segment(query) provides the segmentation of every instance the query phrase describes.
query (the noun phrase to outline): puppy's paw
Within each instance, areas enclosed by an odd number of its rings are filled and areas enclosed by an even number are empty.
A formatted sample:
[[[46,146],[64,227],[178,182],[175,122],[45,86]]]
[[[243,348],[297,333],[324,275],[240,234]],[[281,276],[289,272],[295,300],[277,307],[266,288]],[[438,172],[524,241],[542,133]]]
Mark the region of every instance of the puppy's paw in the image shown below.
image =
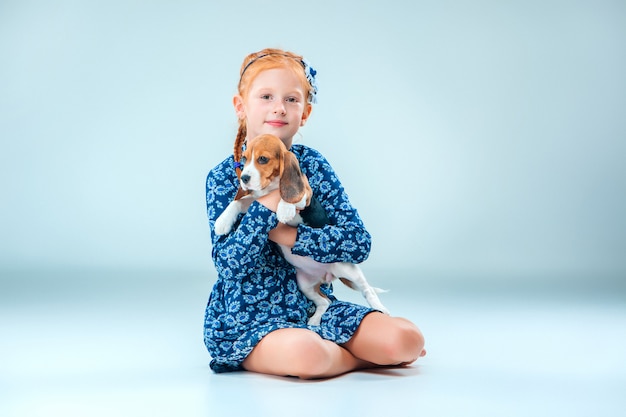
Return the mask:
[[[282,223],[287,223],[295,217],[296,213],[296,207],[294,204],[288,203],[281,199],[278,204],[277,208],[276,213],[278,220]]]
[[[366,299],[368,303],[373,309],[377,310],[386,315],[391,315],[389,310],[383,305],[377,297],[374,298],[366,297]]]
[[[236,200],[231,202],[215,221],[214,232],[218,235],[223,235],[229,233],[232,229],[236,221],[238,216],[242,212],[242,204],[240,200]]]
[[[228,233],[232,227],[227,221],[226,222],[225,216],[219,216],[215,222],[215,226],[214,230],[216,235],[224,235]]]
[[[383,314],[390,315],[389,311],[381,302],[376,294],[376,289],[370,287],[370,288],[363,290],[363,294],[367,301],[370,306],[375,309],[383,313]]]
[[[317,305],[315,313],[308,320],[307,324],[311,326],[319,326],[321,322],[322,317],[327,310],[330,303],[328,300],[322,301],[324,300],[318,300],[316,303]]]
[[[223,235],[228,234],[231,230],[234,222],[229,215],[225,212],[217,218],[214,226],[214,230],[217,235]]]
[[[381,305],[376,308],[378,310],[382,313],[386,315],[391,315],[389,310],[383,306]]]

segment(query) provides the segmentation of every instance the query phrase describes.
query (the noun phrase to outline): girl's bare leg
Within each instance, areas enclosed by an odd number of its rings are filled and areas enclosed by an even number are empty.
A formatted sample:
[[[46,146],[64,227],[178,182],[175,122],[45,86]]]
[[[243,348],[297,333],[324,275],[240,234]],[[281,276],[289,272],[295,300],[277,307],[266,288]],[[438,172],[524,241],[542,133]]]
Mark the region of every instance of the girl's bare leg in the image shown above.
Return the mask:
[[[393,317],[377,312],[366,315],[353,337],[346,343],[342,345],[356,357],[371,363],[379,365],[408,365],[427,353],[424,348],[424,339],[419,329],[411,322],[403,318]]]
[[[291,328],[276,330],[265,336],[257,345],[243,363],[244,370],[280,376],[295,376],[306,379],[333,377],[353,370],[376,366],[364,360],[357,358],[346,349],[330,341],[322,339],[318,334],[306,329]]]

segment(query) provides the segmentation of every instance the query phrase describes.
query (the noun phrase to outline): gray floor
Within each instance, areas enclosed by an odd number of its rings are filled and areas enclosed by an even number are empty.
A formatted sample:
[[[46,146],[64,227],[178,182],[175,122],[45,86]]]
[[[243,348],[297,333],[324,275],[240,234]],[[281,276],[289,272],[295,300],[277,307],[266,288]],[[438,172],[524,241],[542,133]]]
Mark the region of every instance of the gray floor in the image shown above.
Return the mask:
[[[214,375],[207,366],[209,359],[201,340],[203,310],[212,277],[195,274],[159,274],[75,271],[70,273],[5,274],[0,283],[0,416],[314,416],[626,416],[626,299],[622,292],[587,292],[566,294],[542,290],[469,292],[441,288],[419,289],[406,285],[383,295],[383,300],[394,313],[410,318],[421,327],[427,339],[428,356],[409,368],[358,372],[325,381],[305,381],[243,373]],[[359,298],[338,288],[344,298]]]

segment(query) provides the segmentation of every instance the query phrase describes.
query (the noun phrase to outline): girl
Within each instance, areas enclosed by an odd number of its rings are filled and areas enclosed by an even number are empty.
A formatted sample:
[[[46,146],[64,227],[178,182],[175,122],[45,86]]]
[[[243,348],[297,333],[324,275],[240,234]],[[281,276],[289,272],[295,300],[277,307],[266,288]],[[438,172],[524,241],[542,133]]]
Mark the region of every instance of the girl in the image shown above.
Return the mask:
[[[319,326],[308,326],[307,321],[315,306],[298,290],[293,267],[284,260],[276,243],[290,246],[295,254],[311,257],[320,262],[363,262],[369,255],[371,238],[330,165],[323,156],[312,148],[292,143],[293,137],[309,118],[317,92],[315,72],[300,55],[277,49],[267,49],[246,56],[241,68],[238,92],[232,99],[239,123],[233,154],[208,173],[206,187],[207,209],[212,235],[212,255],[218,275],[207,306],[205,317],[204,340],[212,359],[210,366],[216,372],[243,370],[282,376],[294,376],[307,379],[332,377],[354,370],[378,366],[406,365],[425,355],[423,336],[417,327],[406,319],[391,317],[364,306],[337,300],[332,293],[332,286],[321,287],[332,303]],[[275,134],[296,155],[315,195],[327,213],[332,224],[316,229],[301,224],[296,228],[278,222],[275,213],[280,197],[277,190],[257,200],[239,220],[229,234],[218,237],[214,232],[215,220],[235,197],[238,187],[239,160],[247,140],[263,133]]]

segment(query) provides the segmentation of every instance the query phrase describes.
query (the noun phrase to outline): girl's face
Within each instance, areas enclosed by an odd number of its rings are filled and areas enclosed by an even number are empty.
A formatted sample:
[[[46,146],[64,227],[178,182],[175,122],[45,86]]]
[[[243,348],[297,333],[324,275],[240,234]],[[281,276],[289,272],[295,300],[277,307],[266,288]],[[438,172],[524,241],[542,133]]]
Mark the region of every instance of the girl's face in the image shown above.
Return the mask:
[[[300,127],[304,125],[310,114],[312,108],[307,102],[304,89],[300,81],[293,72],[286,69],[271,69],[260,72],[251,84],[247,98],[236,95],[233,100],[238,117],[246,120],[247,139],[263,134],[272,134],[279,137],[288,149],[291,147],[293,137]]]

